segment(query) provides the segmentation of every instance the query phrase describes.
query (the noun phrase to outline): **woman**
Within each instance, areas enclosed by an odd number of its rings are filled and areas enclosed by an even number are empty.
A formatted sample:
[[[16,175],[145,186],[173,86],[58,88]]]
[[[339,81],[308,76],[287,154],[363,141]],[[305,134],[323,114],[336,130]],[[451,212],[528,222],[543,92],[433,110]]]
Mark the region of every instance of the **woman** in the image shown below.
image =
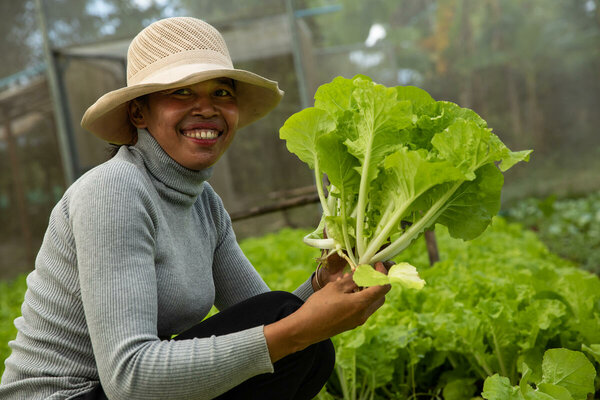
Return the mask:
[[[341,272],[343,265],[333,262],[329,269],[320,269],[293,293],[271,292],[238,247],[228,214],[207,182],[212,167],[229,146],[237,130],[266,115],[280,100],[282,93],[274,82],[246,71],[234,69],[221,34],[202,20],[182,17],[160,20],[145,28],[131,43],[128,54],[128,86],[106,94],[86,111],[81,126],[111,143],[123,144],[114,158],[83,175],[67,191],[52,212],[47,231],[28,284],[21,317],[14,322],[18,330],[0,387],[1,399],[212,399],[310,399],[319,392],[333,369],[334,355],[329,337],[362,324],[383,302],[389,287],[376,287],[358,291],[350,276]],[[200,323],[214,304],[221,312]]]

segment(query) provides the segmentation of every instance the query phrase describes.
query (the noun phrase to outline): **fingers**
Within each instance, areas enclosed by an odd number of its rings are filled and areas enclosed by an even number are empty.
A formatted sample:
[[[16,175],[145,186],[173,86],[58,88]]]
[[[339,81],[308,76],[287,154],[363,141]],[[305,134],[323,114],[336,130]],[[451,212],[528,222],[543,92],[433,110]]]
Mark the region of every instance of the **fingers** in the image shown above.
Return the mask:
[[[382,296],[376,300],[368,307],[367,311],[369,316],[371,315],[385,303],[385,296]]]
[[[380,286],[374,286],[364,289],[354,295],[362,297],[362,302],[364,306],[363,317],[363,323],[377,310],[385,303],[385,294],[390,290],[391,286],[389,285],[384,285]]]
[[[387,261],[383,262],[383,264],[387,271],[388,270],[392,267],[392,266],[396,264],[395,262],[390,260],[391,261]]]
[[[385,296],[391,289],[391,285],[387,284],[385,285],[381,285],[371,286],[363,289],[355,294],[360,295],[362,301],[373,302]]]
[[[331,253],[327,258],[327,260],[328,270],[334,273],[338,271],[342,271],[345,267],[347,264],[346,260],[338,255],[337,253]]]
[[[350,293],[355,291],[358,287],[352,278],[351,274],[346,273],[342,277],[338,277],[336,281],[336,283],[343,293]]]
[[[381,262],[376,262],[374,268],[375,266],[375,270],[376,270],[387,275],[389,267],[386,267],[385,263]]]

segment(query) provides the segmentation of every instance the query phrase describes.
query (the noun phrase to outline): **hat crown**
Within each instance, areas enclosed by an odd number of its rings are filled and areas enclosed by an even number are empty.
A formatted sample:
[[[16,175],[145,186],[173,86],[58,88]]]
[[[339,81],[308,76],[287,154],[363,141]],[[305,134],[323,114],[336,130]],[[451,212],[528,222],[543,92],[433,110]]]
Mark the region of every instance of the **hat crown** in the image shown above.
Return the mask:
[[[160,61],[174,56],[178,58],[186,57],[185,52],[202,52],[205,60],[212,61],[216,64],[221,64],[231,66],[231,58],[225,42],[220,33],[212,26],[204,21],[189,17],[173,17],[154,22],[139,33],[130,44],[127,57],[127,83],[137,82],[136,75],[147,75],[153,69],[164,63]]]

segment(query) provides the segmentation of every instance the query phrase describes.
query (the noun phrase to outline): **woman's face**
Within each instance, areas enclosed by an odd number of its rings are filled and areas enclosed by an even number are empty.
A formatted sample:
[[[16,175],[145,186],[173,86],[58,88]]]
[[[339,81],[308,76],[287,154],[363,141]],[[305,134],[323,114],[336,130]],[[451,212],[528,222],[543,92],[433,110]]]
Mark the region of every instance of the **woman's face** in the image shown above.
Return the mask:
[[[134,126],[147,129],[168,155],[181,165],[189,169],[198,170],[210,167],[219,159],[229,146],[234,137],[239,118],[236,96],[233,82],[229,77],[210,80],[187,86],[149,94],[144,102],[133,100],[129,105],[130,119]]]

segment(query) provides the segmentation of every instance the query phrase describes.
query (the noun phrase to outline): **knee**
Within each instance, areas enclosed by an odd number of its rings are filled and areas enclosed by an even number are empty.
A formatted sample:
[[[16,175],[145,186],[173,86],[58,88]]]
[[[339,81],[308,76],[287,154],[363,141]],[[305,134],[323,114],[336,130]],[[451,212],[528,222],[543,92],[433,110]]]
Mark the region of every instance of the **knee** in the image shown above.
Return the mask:
[[[254,306],[262,310],[262,314],[267,314],[271,316],[265,323],[274,322],[283,318],[293,313],[301,307],[305,303],[299,298],[292,293],[281,291],[270,291],[262,294],[254,298]]]
[[[324,371],[329,371],[328,376],[332,373],[335,367],[336,357],[334,345],[330,339],[325,340],[319,343],[318,356],[317,354],[318,359],[317,362],[322,365]]]
[[[293,313],[301,307],[305,303],[299,298],[292,293],[281,291],[272,291],[270,301],[274,304],[279,311],[279,315],[278,319],[283,318]]]

